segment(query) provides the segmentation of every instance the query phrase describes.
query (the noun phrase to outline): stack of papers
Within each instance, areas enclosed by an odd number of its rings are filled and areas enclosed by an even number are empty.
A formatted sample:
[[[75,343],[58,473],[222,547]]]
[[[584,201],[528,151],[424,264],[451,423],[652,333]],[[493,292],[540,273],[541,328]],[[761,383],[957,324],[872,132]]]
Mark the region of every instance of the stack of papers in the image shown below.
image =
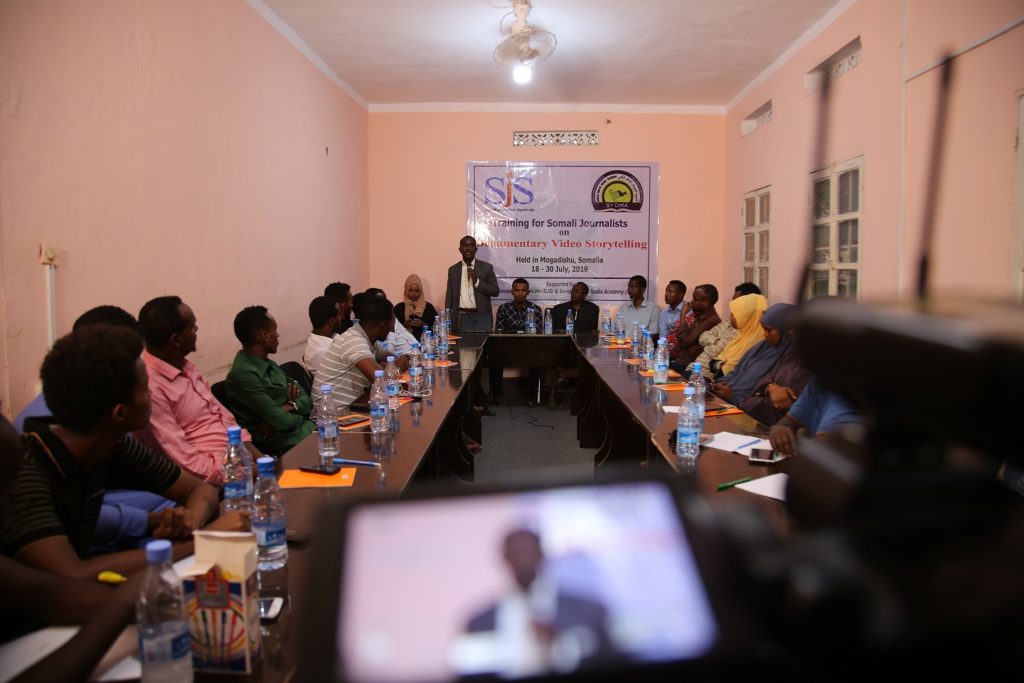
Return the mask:
[[[750,455],[755,448],[772,449],[768,439],[742,434],[737,434],[729,432],[721,432],[714,435],[712,439],[703,446],[709,448],[714,448],[719,450],[736,452],[746,456]]]

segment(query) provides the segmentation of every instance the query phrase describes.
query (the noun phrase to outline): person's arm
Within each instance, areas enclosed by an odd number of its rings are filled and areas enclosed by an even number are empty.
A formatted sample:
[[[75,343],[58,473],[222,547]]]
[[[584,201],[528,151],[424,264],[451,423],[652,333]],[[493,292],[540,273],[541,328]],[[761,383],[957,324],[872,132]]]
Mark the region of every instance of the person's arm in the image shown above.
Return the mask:
[[[763,395],[767,397],[775,410],[782,412],[786,411],[794,404],[798,397],[796,392],[792,388],[773,383],[769,383],[764,390]]]
[[[372,382],[375,378],[375,371],[383,369],[373,357],[367,357],[356,362],[356,366],[365,377]]]
[[[151,401],[152,409],[148,427],[136,433],[140,440],[164,455],[184,469],[215,486],[223,485],[223,470],[220,460],[220,454],[200,451],[189,442],[182,427],[178,423],[165,396],[160,396]]]
[[[165,497],[176,502],[189,513],[193,524],[192,528],[199,528],[206,524],[214,516],[218,508],[219,497],[217,489],[209,484],[200,480],[187,472],[183,470],[177,480],[167,489],[160,494]],[[173,508],[163,512],[169,512],[177,508]]]
[[[105,554],[83,559],[78,556],[66,536],[52,536],[32,543],[17,552],[16,559],[25,564],[60,576],[83,579],[95,579],[100,572],[109,570],[125,575],[131,575],[147,566],[144,550],[131,550]],[[193,541],[172,543],[172,554],[175,561],[193,553]]]
[[[499,289],[493,267],[490,267],[484,277],[479,277],[475,286],[476,291],[492,297],[500,295]],[[479,276],[479,271],[476,272]]]
[[[796,433],[802,426],[795,418],[788,414],[770,428],[769,434],[769,438],[772,448],[777,451],[786,455],[791,455],[795,453],[796,447]]]
[[[144,575],[141,571],[127,583],[115,590],[94,582],[63,578],[30,568],[5,558],[0,558],[0,594],[3,598],[5,614],[13,613],[41,619],[50,624],[84,624],[76,635],[61,647],[19,675],[14,681],[74,681],[85,680],[132,618],[135,603]]]
[[[279,404],[269,395],[265,386],[256,373],[247,369],[230,374],[227,384],[227,391],[232,403],[236,402],[252,412],[275,432],[286,432],[294,429],[307,419],[298,412],[287,412],[284,408],[284,404]],[[307,411],[311,404],[307,403]]]

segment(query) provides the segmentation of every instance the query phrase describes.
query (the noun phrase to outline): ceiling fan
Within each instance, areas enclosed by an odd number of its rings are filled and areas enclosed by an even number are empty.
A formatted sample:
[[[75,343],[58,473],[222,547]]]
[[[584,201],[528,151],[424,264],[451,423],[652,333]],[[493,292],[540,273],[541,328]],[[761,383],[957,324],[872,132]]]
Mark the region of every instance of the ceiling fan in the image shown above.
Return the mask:
[[[494,61],[500,65],[514,69],[513,77],[517,82],[524,83],[530,80],[532,67],[546,60],[553,52],[557,44],[557,39],[553,33],[530,26],[527,22],[532,6],[531,0],[513,0],[512,6],[513,12],[504,17],[499,27],[502,33],[509,36],[495,47],[493,55]],[[512,18],[512,22],[506,22],[507,18]]]

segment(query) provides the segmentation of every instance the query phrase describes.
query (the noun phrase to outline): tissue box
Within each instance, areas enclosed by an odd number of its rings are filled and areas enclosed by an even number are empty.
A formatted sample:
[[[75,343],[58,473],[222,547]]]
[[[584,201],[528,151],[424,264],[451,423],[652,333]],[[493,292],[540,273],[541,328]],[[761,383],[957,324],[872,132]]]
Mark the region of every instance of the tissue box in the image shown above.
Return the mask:
[[[194,668],[198,671],[250,674],[261,654],[261,643],[256,540],[252,533],[198,531],[194,533],[196,562],[183,576],[187,618],[190,626]]]

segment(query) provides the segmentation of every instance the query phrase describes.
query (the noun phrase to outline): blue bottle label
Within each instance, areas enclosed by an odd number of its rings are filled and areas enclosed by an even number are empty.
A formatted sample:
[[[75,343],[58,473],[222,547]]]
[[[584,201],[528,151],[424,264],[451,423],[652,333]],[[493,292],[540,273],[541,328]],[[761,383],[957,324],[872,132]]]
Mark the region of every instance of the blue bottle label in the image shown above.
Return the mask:
[[[399,385],[396,383],[391,383],[387,385],[387,396],[392,397],[399,395]]]
[[[699,429],[695,428],[679,428],[677,431],[677,439],[680,444],[696,445],[699,444]]]
[[[376,418],[385,418],[387,409],[385,405],[379,404],[372,404],[371,407],[371,417]]]
[[[164,624],[162,628],[180,630],[177,634],[169,638],[161,635],[147,638],[140,634],[139,646],[140,654],[140,659],[143,663],[150,662],[169,662],[185,658],[191,658],[192,653],[191,644],[191,637],[188,627],[183,623],[178,624]]]
[[[325,439],[336,438],[338,435],[338,426],[336,421],[332,420],[324,424],[318,424],[318,434],[321,439]]]
[[[245,481],[227,481],[224,486],[224,496],[226,499],[247,497],[250,487]]]
[[[272,523],[253,523],[253,529],[259,546],[277,546],[286,543],[286,529],[283,522]]]

